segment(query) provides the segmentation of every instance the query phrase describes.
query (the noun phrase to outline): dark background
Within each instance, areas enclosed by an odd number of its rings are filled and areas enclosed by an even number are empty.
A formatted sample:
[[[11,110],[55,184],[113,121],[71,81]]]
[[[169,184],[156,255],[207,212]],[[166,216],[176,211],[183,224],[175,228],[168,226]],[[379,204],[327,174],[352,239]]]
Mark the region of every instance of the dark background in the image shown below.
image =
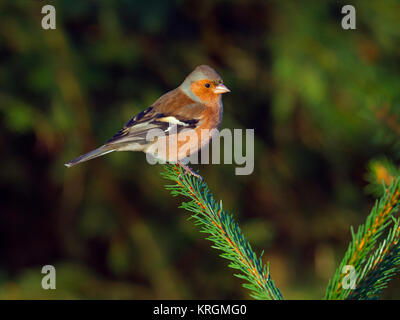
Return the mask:
[[[224,261],[178,206],[181,199],[172,198],[163,186],[167,183],[159,175],[161,168],[147,164],[144,154],[128,152],[114,153],[67,170],[63,163],[103,143],[134,115],[150,105],[162,94],[179,85],[187,74],[199,64],[209,64],[219,72],[232,92],[224,97],[224,117],[222,128],[255,128],[255,173],[236,177],[233,165],[195,165],[215,195],[236,218],[256,252],[265,251],[263,259],[270,261],[272,277],[286,299],[317,299],[323,296],[327,283],[343,256],[350,238],[350,226],[363,223],[375,199],[365,191],[367,167],[370,161],[385,156],[396,161],[400,156],[398,111],[400,94],[400,5],[398,1],[222,1],[68,1],[7,0],[0,4],[0,299],[58,298],[97,299],[241,299],[250,297]],[[55,265],[57,272],[57,290],[41,290],[41,267],[47,264]],[[57,30],[41,29],[41,6],[53,3],[57,12]],[[357,30],[343,30],[341,9],[344,4],[354,4],[357,14]],[[385,292],[384,298],[400,298],[398,277]]]

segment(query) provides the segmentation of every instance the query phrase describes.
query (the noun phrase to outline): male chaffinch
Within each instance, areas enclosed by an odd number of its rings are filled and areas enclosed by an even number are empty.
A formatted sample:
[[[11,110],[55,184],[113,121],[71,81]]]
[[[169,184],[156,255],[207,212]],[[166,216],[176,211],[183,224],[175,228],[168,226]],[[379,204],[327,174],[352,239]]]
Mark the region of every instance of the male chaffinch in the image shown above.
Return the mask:
[[[196,152],[211,140],[212,135],[201,135],[203,128],[210,131],[218,128],[222,120],[223,107],[222,100],[222,94],[230,91],[223,83],[222,79],[210,66],[202,65],[194,69],[185,79],[179,87],[164,94],[149,107],[135,116],[126,123],[124,127],[103,145],[96,149],[78,157],[65,164],[68,168],[77,164],[106,154],[115,151],[142,151],[150,154],[159,159],[170,162],[177,162],[185,169],[185,173],[189,172],[198,176],[180,161]],[[155,139],[148,139],[148,132],[154,129],[162,130],[165,136]],[[196,138],[186,143],[188,135],[194,134]],[[159,147],[161,143],[165,143],[167,147],[163,149]],[[173,147],[171,141],[176,141]]]

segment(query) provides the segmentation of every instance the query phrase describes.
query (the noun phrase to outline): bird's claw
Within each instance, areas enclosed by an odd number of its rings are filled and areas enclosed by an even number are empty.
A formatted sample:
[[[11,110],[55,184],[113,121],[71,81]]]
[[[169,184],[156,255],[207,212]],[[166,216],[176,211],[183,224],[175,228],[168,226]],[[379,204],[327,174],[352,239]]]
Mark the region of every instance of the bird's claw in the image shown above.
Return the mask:
[[[182,175],[187,175],[185,174],[189,173],[194,176],[200,179],[201,181],[202,179],[202,177],[198,174],[196,173],[189,167],[180,162],[177,163],[185,170]],[[181,177],[181,174],[178,176]]]

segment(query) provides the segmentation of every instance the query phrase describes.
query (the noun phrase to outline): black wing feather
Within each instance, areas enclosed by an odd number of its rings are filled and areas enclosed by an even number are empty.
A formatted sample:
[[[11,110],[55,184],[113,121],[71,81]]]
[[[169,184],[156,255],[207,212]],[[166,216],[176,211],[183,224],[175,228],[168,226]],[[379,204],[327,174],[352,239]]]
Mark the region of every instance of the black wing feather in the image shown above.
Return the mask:
[[[160,119],[169,117],[163,113],[156,112],[152,106],[149,107],[132,118],[125,124],[123,128],[116,133],[113,137],[106,141],[106,144],[116,143],[131,134],[134,141],[138,143],[144,143],[148,131],[153,128],[157,128],[162,130],[168,135],[170,131],[167,129],[171,126],[170,122],[162,121]],[[199,119],[185,119],[178,116],[174,116],[176,119],[185,124],[186,125],[176,124],[176,133],[184,129],[192,129],[196,128]],[[131,128],[143,123],[148,123],[149,127],[142,130],[135,131],[132,135]],[[127,142],[125,138],[125,142]]]

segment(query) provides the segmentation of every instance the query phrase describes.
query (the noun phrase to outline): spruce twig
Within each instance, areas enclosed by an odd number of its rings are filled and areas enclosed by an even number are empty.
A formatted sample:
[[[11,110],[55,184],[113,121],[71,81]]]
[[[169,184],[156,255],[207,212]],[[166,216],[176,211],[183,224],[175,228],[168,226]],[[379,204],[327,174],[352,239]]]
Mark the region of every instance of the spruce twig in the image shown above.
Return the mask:
[[[218,202],[215,201],[206,183],[190,174],[185,174],[180,165],[170,164],[164,166],[163,177],[174,182],[176,184],[166,186],[173,196],[183,195],[191,200],[183,203],[180,207],[192,213],[190,219],[195,219],[195,224],[201,226],[201,231],[210,235],[207,239],[214,243],[212,247],[222,251],[221,257],[230,260],[229,267],[240,271],[236,276],[247,281],[243,286],[251,291],[251,296],[256,299],[279,300],[283,299],[279,290],[275,285],[271,278],[269,270],[269,266],[265,265],[262,260],[262,253],[258,258],[244,236],[238,224],[234,221],[232,216],[223,209],[222,201]]]
[[[325,297],[327,299],[348,299],[360,296],[366,292],[375,292],[371,286],[367,287],[369,282],[372,286],[373,281],[371,279],[379,279],[375,277],[367,280],[368,276],[373,277],[372,268],[377,268],[376,271],[384,275],[387,270],[392,270],[388,263],[387,265],[378,262],[380,258],[385,249],[387,247],[387,255],[388,259],[392,259],[389,254],[394,247],[390,245],[393,239],[398,239],[395,231],[390,231],[387,239],[380,244],[374,254],[370,255],[376,246],[376,243],[390,224],[393,222],[393,214],[398,211],[400,200],[400,179],[396,178],[385,190],[384,195],[375,204],[367,218],[365,225],[360,225],[356,233],[351,229],[353,238],[345,254],[345,256],[335,274],[328,286]],[[342,271],[345,265],[353,266],[356,274],[356,286],[354,290],[363,286],[368,288],[364,291],[355,294],[352,289],[345,289],[341,286],[344,275]],[[390,260],[393,265],[396,260]]]
[[[398,268],[400,264],[400,243],[399,239],[400,231],[400,220],[396,219],[394,226],[390,230],[386,238],[378,247],[373,255],[371,255],[360,276],[361,282],[360,280],[355,289],[348,297],[348,299],[376,299],[383,289],[386,288],[387,284],[395,274],[399,271]]]

